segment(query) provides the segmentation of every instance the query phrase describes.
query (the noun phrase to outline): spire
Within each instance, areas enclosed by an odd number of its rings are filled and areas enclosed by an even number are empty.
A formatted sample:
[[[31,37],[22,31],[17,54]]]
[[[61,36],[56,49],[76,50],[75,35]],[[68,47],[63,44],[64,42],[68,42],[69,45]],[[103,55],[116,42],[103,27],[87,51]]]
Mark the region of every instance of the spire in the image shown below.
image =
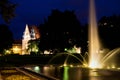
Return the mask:
[[[28,46],[28,41],[31,40],[30,32],[27,24],[26,25],[25,30],[23,35],[22,44],[22,54],[29,54],[28,50],[27,52]]]
[[[30,33],[27,23],[25,29],[23,36],[23,39],[30,39]]]

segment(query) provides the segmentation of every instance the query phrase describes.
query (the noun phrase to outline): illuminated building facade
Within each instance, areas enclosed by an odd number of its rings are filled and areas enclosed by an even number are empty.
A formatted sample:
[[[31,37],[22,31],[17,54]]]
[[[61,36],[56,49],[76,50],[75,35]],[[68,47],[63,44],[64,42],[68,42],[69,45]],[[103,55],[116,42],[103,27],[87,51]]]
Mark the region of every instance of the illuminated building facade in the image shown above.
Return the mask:
[[[16,54],[22,55],[22,45],[19,43],[14,43],[12,47],[12,51],[15,55]]]
[[[28,49],[28,42],[31,40],[35,40],[40,38],[40,35],[39,30],[36,26],[32,25],[34,26],[28,26],[26,23],[25,31],[23,32],[23,36],[22,40],[15,40],[12,46],[13,47],[7,50],[6,48],[4,51],[5,54],[12,54],[10,53],[15,54],[23,55],[30,54],[30,51]],[[33,48],[32,50],[33,52],[33,49],[35,49],[34,52],[36,49],[36,45],[35,48]]]
[[[22,55],[29,54],[31,53],[28,51],[28,43],[30,40],[34,40],[40,38],[40,34],[39,31],[36,26],[29,26],[26,24],[25,30],[23,34],[22,45]]]
[[[10,53],[15,54],[23,55],[22,54],[22,44],[21,40],[15,40],[12,46],[13,47],[9,49],[5,49],[5,54],[7,55],[8,54],[12,54]]]

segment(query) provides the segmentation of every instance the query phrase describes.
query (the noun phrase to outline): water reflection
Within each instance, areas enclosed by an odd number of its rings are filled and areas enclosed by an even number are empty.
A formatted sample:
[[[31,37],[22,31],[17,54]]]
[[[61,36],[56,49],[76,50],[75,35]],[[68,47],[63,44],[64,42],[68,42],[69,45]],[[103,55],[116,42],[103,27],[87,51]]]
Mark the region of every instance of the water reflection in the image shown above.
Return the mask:
[[[55,67],[50,66],[47,66],[43,67],[43,72],[46,76],[47,75],[55,76]]]
[[[91,69],[93,70],[89,70],[89,76],[100,76],[96,69]]]
[[[105,77],[99,77],[101,76],[98,77],[93,76],[89,77],[89,80],[119,80],[120,78],[118,77],[107,77],[103,76]]]
[[[63,80],[69,80],[69,74],[68,73],[69,67],[65,66],[67,67],[64,67],[63,78]]]
[[[97,70],[99,69],[95,70],[96,69],[92,70],[87,68],[75,67],[66,66],[62,67],[56,66],[33,66],[35,67],[31,66],[33,67],[28,67],[26,68],[34,71],[38,73],[43,73],[45,75],[57,78],[61,80],[116,80],[120,79],[120,75],[119,77],[120,71],[118,70],[101,70],[103,69]]]

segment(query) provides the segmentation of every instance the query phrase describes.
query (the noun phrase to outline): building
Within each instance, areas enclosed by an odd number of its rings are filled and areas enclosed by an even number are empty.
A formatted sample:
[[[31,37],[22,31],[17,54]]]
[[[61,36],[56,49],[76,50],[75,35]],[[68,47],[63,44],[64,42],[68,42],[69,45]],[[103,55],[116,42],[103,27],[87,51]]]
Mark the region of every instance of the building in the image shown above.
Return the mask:
[[[15,40],[12,46],[12,50],[11,48],[12,52],[12,53],[22,55],[22,41],[20,40]]]
[[[22,55],[29,54],[31,53],[28,51],[28,42],[31,40],[39,39],[40,38],[40,34],[38,28],[35,26],[29,26],[26,24],[25,30],[23,34],[22,43]]]
[[[12,54],[26,55],[30,54],[30,52],[28,50],[28,42],[31,40],[35,40],[40,38],[40,34],[38,28],[39,27],[32,25],[34,26],[28,26],[26,23],[25,29],[23,33],[23,35],[22,40],[15,40],[13,44],[11,49],[7,50],[5,50],[5,54],[9,54],[14,53]]]

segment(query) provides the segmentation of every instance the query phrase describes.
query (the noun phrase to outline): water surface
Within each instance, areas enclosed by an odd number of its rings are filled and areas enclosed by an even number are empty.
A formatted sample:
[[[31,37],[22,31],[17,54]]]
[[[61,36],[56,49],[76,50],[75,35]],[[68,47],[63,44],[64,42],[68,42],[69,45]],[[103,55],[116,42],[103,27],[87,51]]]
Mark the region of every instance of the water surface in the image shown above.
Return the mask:
[[[61,80],[119,80],[120,78],[119,73],[120,75],[120,71],[118,70],[102,70],[104,69],[96,70],[91,70],[86,68],[76,67],[67,67],[69,66],[63,67],[55,66],[49,65],[51,66],[30,66],[25,68],[32,70],[37,73],[41,73],[48,76],[57,78]]]

